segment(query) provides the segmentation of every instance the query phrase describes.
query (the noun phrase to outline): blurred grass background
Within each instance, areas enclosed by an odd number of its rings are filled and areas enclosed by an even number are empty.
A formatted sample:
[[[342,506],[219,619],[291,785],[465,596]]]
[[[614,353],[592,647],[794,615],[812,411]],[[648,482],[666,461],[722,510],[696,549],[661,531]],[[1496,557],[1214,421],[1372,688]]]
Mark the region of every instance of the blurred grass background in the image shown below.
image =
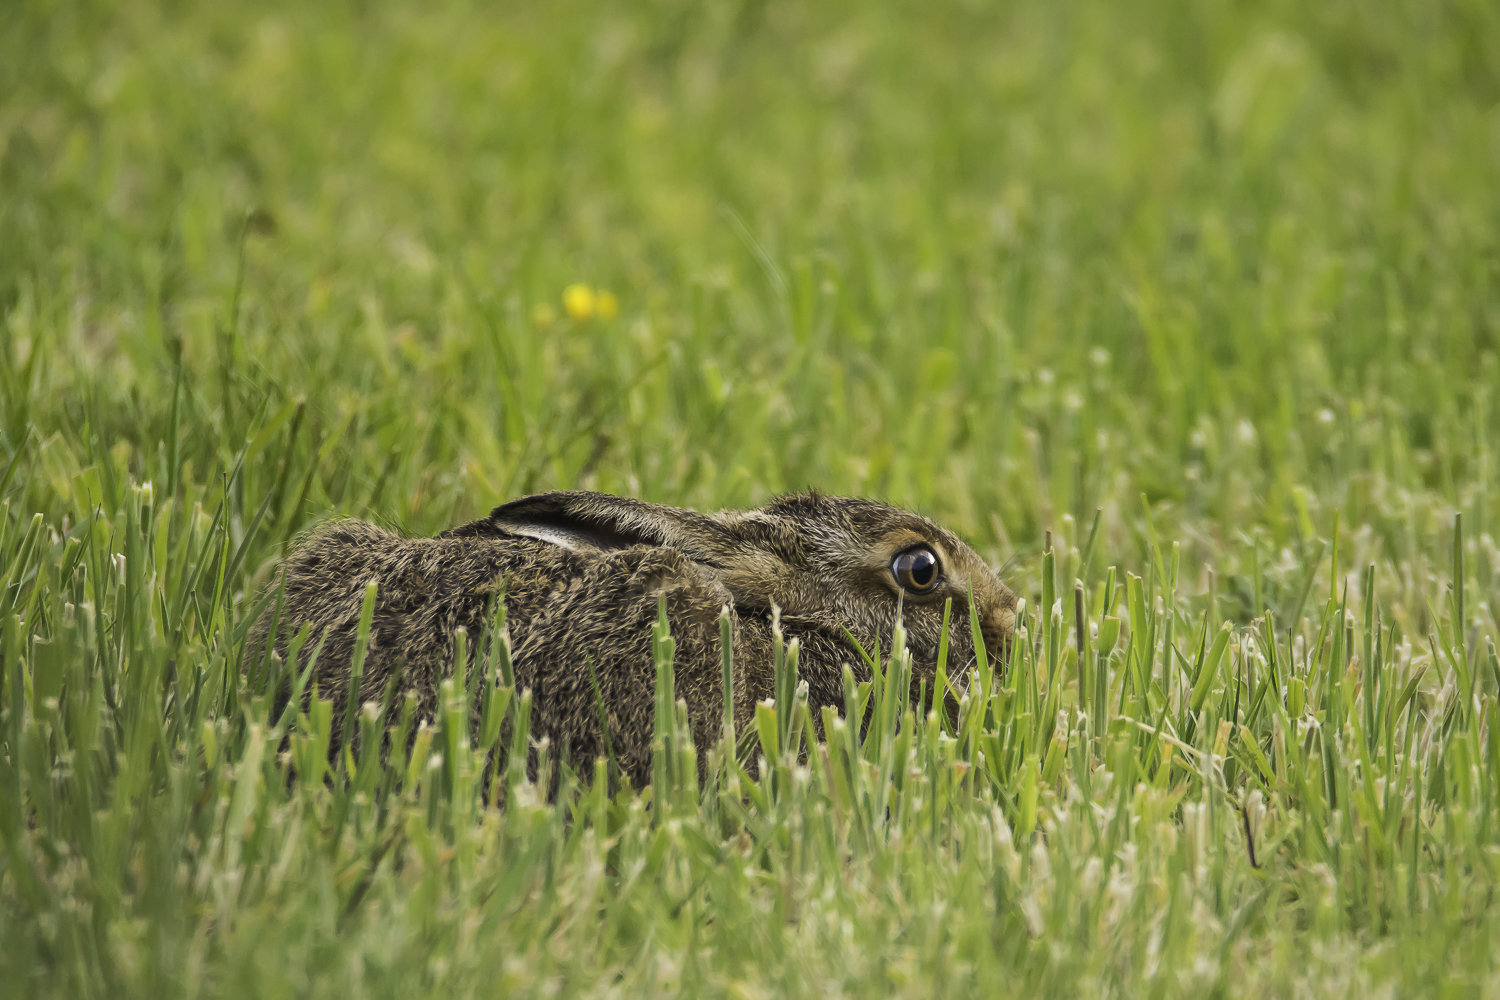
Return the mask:
[[[1279,545],[1299,538],[1298,498],[1326,532],[1328,511],[1399,534],[1404,494],[1428,493],[1492,526],[1497,326],[1500,27],[1491,4],[840,4],[236,5],[25,3],[10,6],[4,31],[0,299],[5,311],[5,450],[14,452],[28,421],[62,453],[113,452],[119,472],[161,482],[175,371],[182,365],[187,481],[218,469],[258,413],[306,398],[299,433],[246,469],[250,491],[328,445],[294,521],[337,507],[427,532],[530,489],[584,486],[711,508],[811,485],[925,508],[1003,553],[1039,549],[1041,531],[1105,506],[1118,536],[1142,493],[1219,536],[1261,525]],[[576,281],[612,291],[621,309],[611,321],[568,322],[558,296]],[[22,507],[56,512],[59,501],[41,480]]]
[[[1247,625],[1268,608],[1312,641],[1321,597],[1377,564],[1381,613],[1417,644],[1391,678],[1424,682],[1425,712],[1454,691],[1420,641],[1445,621],[1479,663],[1497,626],[1496,447],[1500,432],[1500,7],[1488,2],[1152,3],[634,3],[104,3],[15,0],[0,7],[0,535],[6,612],[70,600],[59,570],[83,548],[123,557],[137,525],[160,574],[120,576],[150,598],[137,647],[101,637],[122,661],[229,664],[234,622],[298,532],[337,511],[428,534],[524,492],[581,486],[705,509],[748,504],[806,485],[916,507],[970,537],[1037,609],[1045,533],[1054,533],[1061,586],[1085,577],[1091,607],[1106,565],[1163,578],[1175,538],[1184,576],[1165,613]],[[279,987],[293,993],[337,952],[298,886],[266,876],[261,944],[221,940],[166,902],[119,902],[95,923],[101,955],[48,983],[177,984],[207,961],[215,989],[251,985],[277,947],[301,947]],[[1437,913],[1361,966],[1346,938],[1319,953],[1326,987],[1346,967],[1437,988],[1425,955],[1461,941],[1460,983],[1483,980],[1490,836],[1425,813],[1419,766],[1412,814],[1466,847],[1430,865],[1470,865]],[[1321,881],[1346,855],[1305,853],[1287,837],[1290,873],[1264,906],[1294,914],[1256,950],[1279,989],[1295,987],[1301,930],[1390,928],[1383,910],[1328,925]],[[115,806],[198,794],[184,768],[121,789]],[[0,913],[18,967],[46,955],[14,894]],[[983,882],[972,870],[919,869],[940,909]],[[1183,964],[1217,931],[1182,910],[1164,947]],[[138,880],[130,858],[190,842],[119,828],[115,861]],[[370,919],[365,957],[417,947],[400,924]],[[686,948],[678,907],[653,900],[662,941]],[[436,918],[445,957],[465,955],[462,915]],[[200,888],[234,869],[186,846]],[[1143,828],[1200,821],[1152,798]],[[35,851],[49,851],[84,850],[83,817]],[[1140,936],[1118,981],[1151,981]],[[219,736],[244,752],[247,716],[226,714]],[[622,889],[608,926],[629,938],[633,906]],[[375,895],[395,913],[408,887],[393,875]],[[200,808],[230,794],[211,762]],[[324,889],[333,897],[343,850],[333,835]],[[1251,988],[1243,956],[1216,989]],[[549,917],[591,935],[563,897]],[[1096,508],[1103,511],[1092,562],[1080,558]],[[190,585],[225,575],[210,607]],[[73,905],[64,879],[43,926]],[[849,912],[873,923],[895,918],[860,901]],[[1016,988],[1078,985],[1042,972]],[[1471,603],[1447,603],[1466,573]],[[1453,513],[1467,528],[1454,563]],[[414,983],[450,982],[411,966]]]

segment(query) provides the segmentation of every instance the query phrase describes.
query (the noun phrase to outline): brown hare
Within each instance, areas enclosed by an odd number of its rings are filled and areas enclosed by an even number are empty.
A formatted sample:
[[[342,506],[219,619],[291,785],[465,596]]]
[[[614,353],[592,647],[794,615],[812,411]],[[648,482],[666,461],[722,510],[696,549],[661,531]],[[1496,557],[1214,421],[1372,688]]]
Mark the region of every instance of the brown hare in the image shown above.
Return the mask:
[[[944,601],[952,599],[948,672],[958,685],[976,659],[970,624],[970,594],[990,662],[1002,663],[1015,622],[1016,599],[968,544],[926,518],[877,502],[811,493],[779,497],[760,509],[707,514],[591,492],[551,492],[510,501],[484,517],[429,538],[407,539],[363,521],[337,520],[318,529],[287,559],[279,593],[251,631],[246,664],[261,656],[273,619],[277,622],[274,650],[285,660],[288,637],[310,624],[299,671],[322,641],[314,675],[320,695],[345,704],[365,584],[376,580],[378,592],[358,699],[379,700],[394,672],[400,671],[399,690],[416,695],[419,719],[433,719],[443,679],[454,675],[455,629],[466,628],[469,667],[496,598],[503,593],[517,691],[532,690],[532,741],[547,737],[586,773],[605,752],[599,702],[606,708],[610,744],[621,769],[637,788],[649,782],[655,687],[652,632],[662,597],[675,643],[674,678],[701,755],[719,737],[724,714],[719,617],[727,606],[733,629],[733,708],[737,729],[752,724],[755,704],[773,695],[773,608],[787,640],[800,640],[799,666],[815,721],[824,705],[844,711],[844,665],[860,680],[870,680],[871,670],[849,637],[873,654],[888,655],[899,608],[913,657],[912,698],[934,689]],[[333,750],[341,743],[342,712],[334,712]]]

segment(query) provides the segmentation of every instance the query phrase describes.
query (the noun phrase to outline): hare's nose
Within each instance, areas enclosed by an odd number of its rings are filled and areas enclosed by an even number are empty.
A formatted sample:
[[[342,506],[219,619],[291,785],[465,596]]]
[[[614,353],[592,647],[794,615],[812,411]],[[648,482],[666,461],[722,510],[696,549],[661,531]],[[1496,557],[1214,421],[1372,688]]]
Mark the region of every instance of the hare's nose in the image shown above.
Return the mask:
[[[1015,616],[1012,610],[1002,607],[996,607],[987,611],[981,618],[981,633],[983,637],[987,655],[992,663],[1005,664],[1009,659],[1011,637],[1014,630]]]

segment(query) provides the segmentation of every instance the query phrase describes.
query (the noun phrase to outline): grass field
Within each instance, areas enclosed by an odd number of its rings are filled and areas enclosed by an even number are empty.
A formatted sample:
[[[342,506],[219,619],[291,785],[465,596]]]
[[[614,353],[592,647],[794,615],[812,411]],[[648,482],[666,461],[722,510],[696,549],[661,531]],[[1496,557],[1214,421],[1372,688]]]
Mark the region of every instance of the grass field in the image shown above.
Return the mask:
[[[1500,496],[1500,7],[1482,0],[1293,3],[791,2],[171,4],[14,1],[0,9],[0,976],[6,996],[1237,996],[1500,996]],[[863,742],[851,727],[802,758],[786,749],[810,720],[795,699],[762,713],[768,764],[752,782],[723,754],[701,790],[681,739],[662,726],[663,786],[633,793],[571,778],[554,804],[513,771],[499,779],[507,807],[487,808],[478,774],[492,733],[469,745],[459,692],[406,759],[346,761],[323,781],[285,777],[317,770],[322,710],[286,729],[237,666],[251,611],[294,537],[335,512],[429,534],[530,490],[589,487],[698,508],[751,505],[807,484],[918,508],[966,535],[1028,603],[1014,662],[973,687],[956,734],[899,714],[879,684],[877,721]],[[496,719],[526,700],[501,686],[488,694]]]

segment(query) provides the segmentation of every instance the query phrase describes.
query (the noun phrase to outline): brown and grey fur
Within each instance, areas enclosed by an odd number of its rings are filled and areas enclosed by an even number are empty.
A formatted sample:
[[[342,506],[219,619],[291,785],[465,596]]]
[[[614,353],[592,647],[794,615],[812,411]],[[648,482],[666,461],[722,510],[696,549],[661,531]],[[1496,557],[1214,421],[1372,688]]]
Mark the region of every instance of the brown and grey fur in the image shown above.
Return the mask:
[[[340,519],[318,530],[287,560],[275,648],[284,659],[289,635],[311,623],[303,660],[324,640],[316,672],[320,695],[344,704],[362,599],[368,580],[378,581],[378,594],[359,700],[378,700],[395,670],[402,669],[401,689],[416,695],[419,720],[434,717],[441,681],[453,673],[454,630],[467,629],[471,664],[491,600],[503,589],[517,688],[533,690],[532,737],[567,746],[574,765],[590,765],[605,751],[585,654],[595,663],[614,751],[625,774],[637,788],[649,781],[655,681],[650,639],[663,595],[676,648],[674,673],[677,696],[686,700],[696,746],[704,750],[718,738],[723,709],[719,614],[730,607],[733,627],[735,722],[741,730],[752,722],[755,704],[773,695],[771,609],[780,607],[784,635],[801,641],[800,670],[816,720],[823,705],[843,709],[843,667],[865,681],[871,673],[844,633],[887,655],[899,604],[914,659],[914,699],[921,680],[931,692],[945,598],[953,600],[948,664],[951,675],[960,679],[976,659],[968,623],[971,591],[991,661],[1003,657],[1014,627],[1016,599],[969,545],[926,518],[881,503],[809,493],[782,497],[757,510],[701,513],[597,493],[555,492],[517,499],[435,538],[407,539],[365,522]],[[890,569],[895,555],[920,542],[932,547],[941,562],[941,581],[930,595],[903,594]],[[260,657],[273,616],[274,600],[252,631],[245,661]],[[334,748],[340,743],[341,712],[334,712]]]

